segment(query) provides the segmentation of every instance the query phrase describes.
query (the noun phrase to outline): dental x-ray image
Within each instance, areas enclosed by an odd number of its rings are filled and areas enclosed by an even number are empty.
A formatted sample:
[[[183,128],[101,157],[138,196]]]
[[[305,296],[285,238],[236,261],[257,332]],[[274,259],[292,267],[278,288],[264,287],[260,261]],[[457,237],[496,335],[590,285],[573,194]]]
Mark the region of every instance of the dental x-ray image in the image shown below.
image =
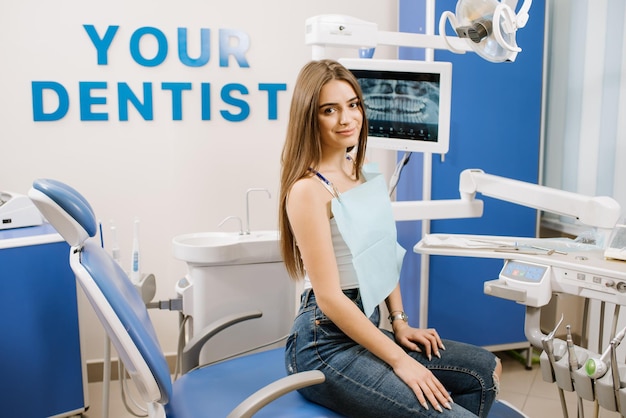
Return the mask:
[[[385,137],[426,141],[438,141],[439,104],[440,89],[439,74],[420,74],[396,72],[390,73],[353,70],[362,88],[365,101],[364,105],[369,124],[369,136]]]

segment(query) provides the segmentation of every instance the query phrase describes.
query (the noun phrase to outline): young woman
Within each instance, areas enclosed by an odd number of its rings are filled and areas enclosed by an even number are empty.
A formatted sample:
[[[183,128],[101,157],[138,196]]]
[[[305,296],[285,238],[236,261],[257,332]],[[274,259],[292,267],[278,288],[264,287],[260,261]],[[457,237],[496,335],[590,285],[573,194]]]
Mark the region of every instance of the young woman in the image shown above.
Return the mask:
[[[300,72],[293,93],[287,134],[282,156],[280,203],[281,248],[287,270],[294,279],[305,279],[305,287],[300,308],[286,345],[286,366],[288,373],[317,369],[325,374],[326,382],[300,390],[306,398],[347,416],[362,417],[486,417],[496,396],[501,364],[492,353],[475,346],[441,339],[435,329],[417,329],[410,326],[404,313],[398,279],[405,250],[397,244],[395,225],[384,180],[374,165],[365,163],[367,127],[359,84],[350,71],[334,60],[308,62]],[[378,305],[385,301],[393,332],[379,328],[380,315]]]

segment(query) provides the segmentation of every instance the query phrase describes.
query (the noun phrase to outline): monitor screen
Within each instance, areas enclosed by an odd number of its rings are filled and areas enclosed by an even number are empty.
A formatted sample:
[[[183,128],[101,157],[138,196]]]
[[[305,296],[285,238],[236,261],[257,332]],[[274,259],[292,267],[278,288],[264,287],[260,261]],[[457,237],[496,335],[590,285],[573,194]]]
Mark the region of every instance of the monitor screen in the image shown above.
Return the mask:
[[[448,151],[449,145],[451,94],[451,77],[452,65],[448,62],[441,62],[406,60],[350,59],[340,59],[341,63],[353,72],[360,83],[364,97],[364,106],[369,125],[368,146],[402,151],[438,153],[443,154]]]

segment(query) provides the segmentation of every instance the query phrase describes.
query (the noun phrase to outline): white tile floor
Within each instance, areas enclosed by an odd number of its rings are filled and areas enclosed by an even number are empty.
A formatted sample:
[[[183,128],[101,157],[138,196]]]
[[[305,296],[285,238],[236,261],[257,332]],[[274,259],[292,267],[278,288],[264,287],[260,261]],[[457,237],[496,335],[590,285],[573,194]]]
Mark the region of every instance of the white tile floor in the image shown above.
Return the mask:
[[[496,354],[502,359],[504,372],[502,376],[500,398],[507,401],[522,411],[531,418],[555,418],[564,416],[562,411],[560,399],[556,385],[544,382],[542,378],[540,369],[538,364],[533,365],[532,370],[527,370],[523,363],[504,352]],[[126,410],[121,399],[119,381],[112,381],[110,391],[109,418],[131,418],[135,416]],[[84,416],[90,418],[102,418],[103,414],[102,403],[102,383],[89,383],[90,408]],[[565,391],[565,396],[570,417],[577,417],[577,401],[575,393]],[[585,417],[594,418],[594,403],[584,400]],[[620,418],[618,413],[600,409],[599,418]]]

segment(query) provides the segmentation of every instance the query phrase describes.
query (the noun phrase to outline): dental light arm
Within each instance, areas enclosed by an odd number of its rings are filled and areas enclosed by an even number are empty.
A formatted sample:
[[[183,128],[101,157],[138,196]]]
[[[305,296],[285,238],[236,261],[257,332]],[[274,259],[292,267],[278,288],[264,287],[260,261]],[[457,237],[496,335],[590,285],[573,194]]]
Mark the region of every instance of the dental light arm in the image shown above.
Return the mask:
[[[489,174],[479,169],[467,169],[460,173],[459,184],[460,199],[425,201],[404,201],[392,202],[394,216],[397,221],[413,220],[461,218],[482,216],[483,205],[481,201],[475,199],[477,192],[486,196],[532,208],[575,218],[585,225],[609,230],[615,226],[621,214],[621,206],[613,199],[606,196],[599,196],[591,197],[535,184]]]
[[[491,197],[544,211],[572,217],[589,226],[609,229],[614,227],[621,214],[621,206],[613,199],[606,196],[598,196],[592,197],[539,185],[487,174],[480,170],[471,169],[461,172],[459,187],[462,199],[473,199],[476,192]]]
[[[522,28],[526,25],[532,0],[525,0],[516,14],[515,10],[518,0],[459,0],[456,5],[456,12],[444,11],[439,18],[439,35],[399,32],[379,31],[376,23],[369,22],[345,15],[321,15],[310,17],[306,21],[305,43],[312,46],[312,59],[322,59],[325,55],[325,46],[360,48],[361,58],[371,58],[377,45],[382,45],[446,50],[459,54],[472,50],[491,62],[514,61],[521,50],[517,45],[515,38],[517,29]],[[449,21],[457,36],[447,36],[446,25]]]
[[[446,40],[441,36],[411,33],[379,31],[376,23],[370,22],[344,15],[320,15],[311,17],[306,20],[305,44],[313,46],[312,59],[322,59],[325,55],[325,47],[329,46],[336,47],[352,47],[367,50],[375,48],[379,45],[415,47],[420,48],[449,49],[447,42],[453,47],[455,52],[461,53],[472,50],[463,39],[455,38]]]

